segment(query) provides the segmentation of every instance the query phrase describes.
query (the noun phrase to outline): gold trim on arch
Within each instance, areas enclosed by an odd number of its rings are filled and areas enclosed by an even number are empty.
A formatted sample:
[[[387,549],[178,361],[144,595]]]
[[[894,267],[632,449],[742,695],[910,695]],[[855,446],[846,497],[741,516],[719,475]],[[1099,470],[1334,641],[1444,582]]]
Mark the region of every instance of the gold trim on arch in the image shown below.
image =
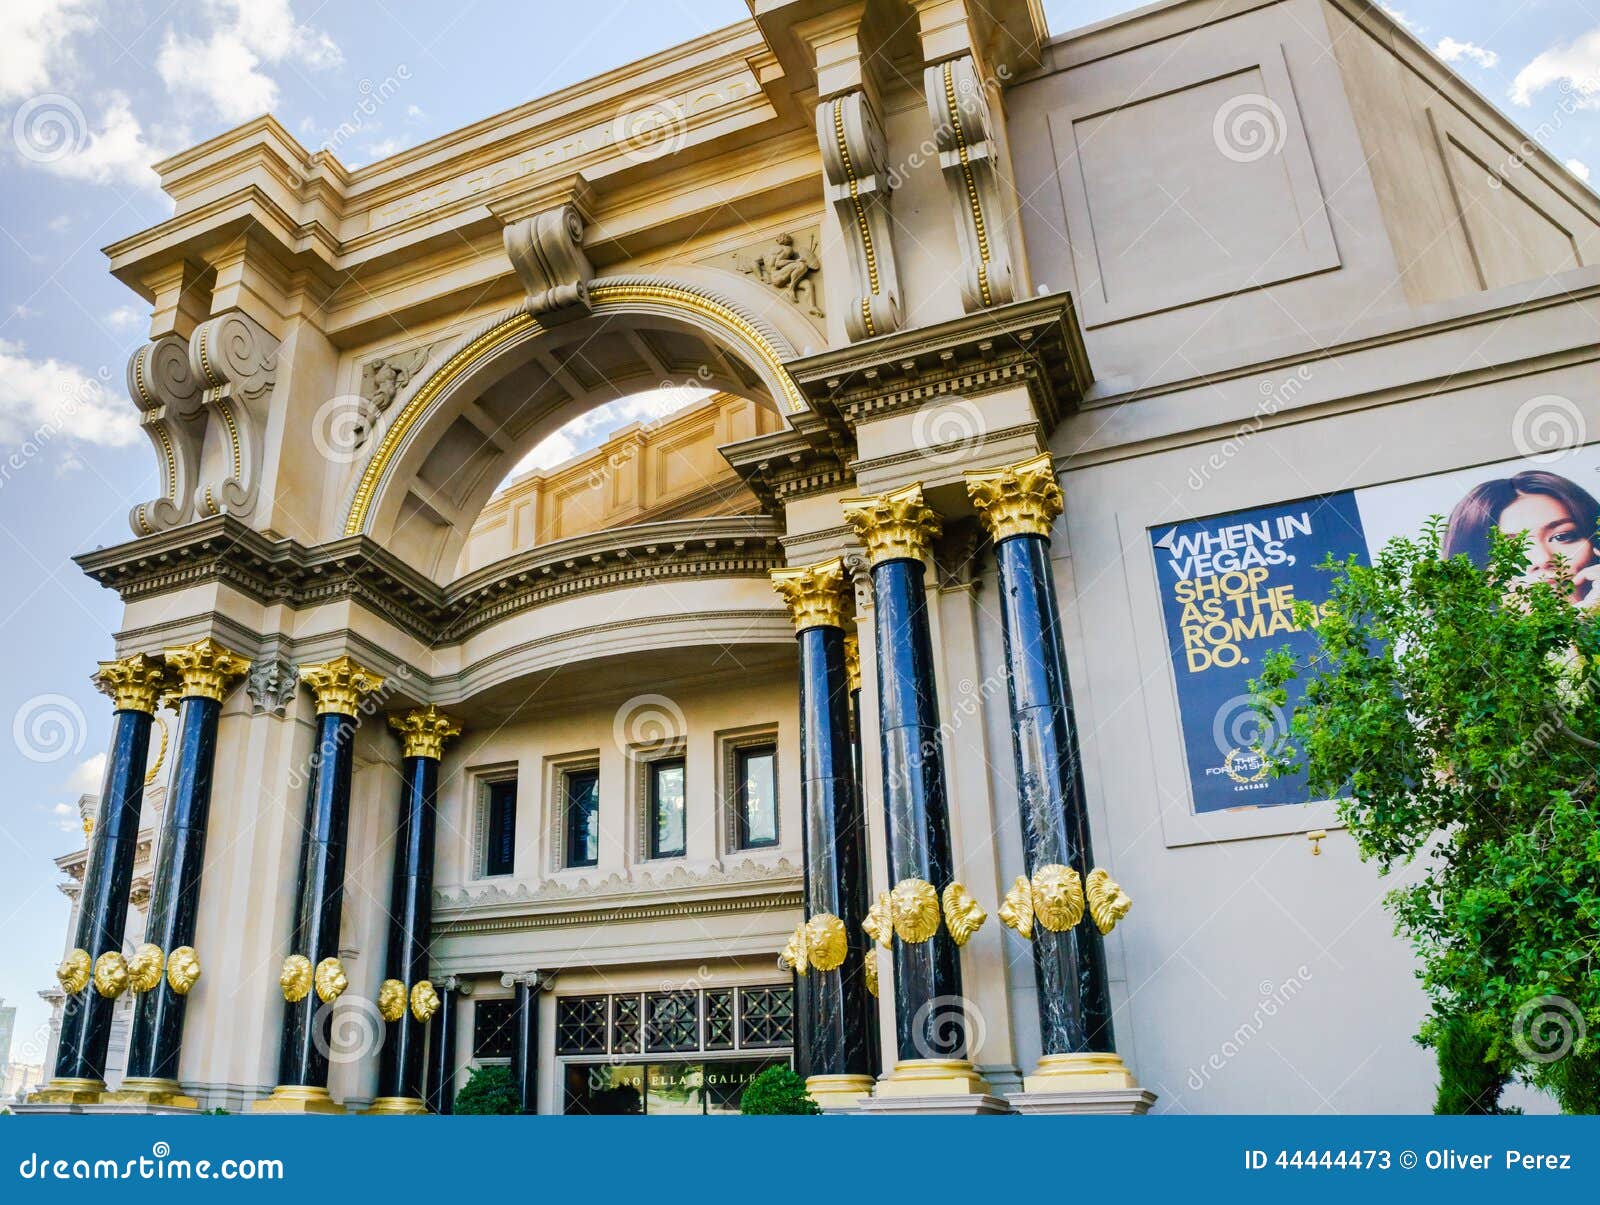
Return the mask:
[[[446,388],[464,373],[468,366],[484,354],[525,333],[541,329],[537,320],[525,313],[518,313],[490,328],[448,359],[422,386],[391,425],[364,470],[344,524],[344,536],[360,534],[365,528],[377,489],[405,439]],[[596,284],[591,286],[589,296],[595,314],[642,302],[689,310],[738,335],[755,353],[779,384],[789,412],[804,409],[802,396],[774,347],[755,325],[722,303],[679,286],[660,284]]]

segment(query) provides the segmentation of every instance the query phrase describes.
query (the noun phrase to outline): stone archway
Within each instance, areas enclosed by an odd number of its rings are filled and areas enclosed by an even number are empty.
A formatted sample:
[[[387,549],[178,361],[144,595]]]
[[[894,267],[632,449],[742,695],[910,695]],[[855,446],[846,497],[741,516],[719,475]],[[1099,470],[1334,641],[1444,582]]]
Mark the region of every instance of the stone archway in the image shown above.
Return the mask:
[[[528,449],[577,414],[627,393],[670,384],[695,384],[743,395],[787,418],[807,405],[784,365],[818,337],[808,323],[739,276],[714,269],[694,268],[659,274],[598,278],[588,286],[589,312],[580,318],[550,324],[519,307],[466,332],[444,351],[439,368],[400,395],[339,508],[340,536],[367,535],[439,581],[449,574],[472,522],[506,473]]]

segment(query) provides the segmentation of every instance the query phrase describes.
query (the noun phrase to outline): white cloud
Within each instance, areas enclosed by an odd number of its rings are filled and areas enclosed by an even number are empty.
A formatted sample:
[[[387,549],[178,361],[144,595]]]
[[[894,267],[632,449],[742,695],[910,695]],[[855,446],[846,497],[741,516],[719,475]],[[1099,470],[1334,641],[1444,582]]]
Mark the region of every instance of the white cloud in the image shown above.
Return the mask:
[[[1383,11],[1398,23],[1414,34],[1420,34],[1426,28],[1411,18],[1404,12],[1388,5],[1381,5]]]
[[[175,149],[152,144],[126,98],[122,93],[110,93],[98,126],[92,126],[79,108],[56,109],[56,121],[69,123],[53,132],[42,128],[38,136],[44,139],[34,151],[19,145],[18,154],[45,170],[62,177],[97,184],[119,184],[130,187],[156,189],[160,180],[150,166]],[[66,143],[52,140],[64,136]]]
[[[0,37],[0,101],[8,101],[50,90],[73,62],[69,43],[78,34],[92,28],[94,22],[87,11],[89,0],[6,0],[4,37]]]
[[[115,330],[122,331],[134,329],[146,323],[146,314],[132,306],[121,306],[106,314],[106,323]]]
[[[1578,108],[1600,108],[1600,26],[1564,45],[1558,45],[1540,54],[1519,71],[1513,81],[1510,93],[1511,101],[1520,106],[1529,106],[1535,94],[1557,83],[1577,98]]]
[[[97,793],[102,789],[107,756],[103,751],[81,761],[74,769],[64,784],[66,789],[76,795],[88,793]],[[73,815],[77,815],[77,808],[60,805],[55,809],[59,815],[64,807]]]
[[[47,227],[51,232],[58,233],[64,232],[71,226],[72,220],[69,214],[62,213],[54,217],[47,223]]]
[[[241,122],[273,109],[280,93],[275,79],[259,68],[292,59],[301,66],[317,69],[335,67],[344,60],[341,51],[326,33],[297,21],[288,0],[209,0],[207,7],[215,24],[206,37],[193,37],[168,30],[157,58],[157,71],[172,93],[197,96],[228,121]]]
[[[1435,52],[1444,62],[1453,63],[1463,59],[1469,60],[1486,69],[1495,67],[1499,60],[1498,53],[1479,46],[1471,42],[1460,42],[1446,35],[1435,47]]]
[[[714,390],[683,386],[672,386],[631,395],[594,408],[574,418],[527,453],[512,471],[512,477],[534,470],[550,469],[598,446],[619,428],[633,422],[650,422],[664,418],[712,396]]]
[[[49,810],[54,818],[54,827],[61,832],[74,833],[81,832],[82,819],[76,806],[64,803],[58,803]]]
[[[366,148],[366,161],[370,163],[389,157],[408,147],[411,143],[410,137],[405,134],[398,134],[373,143]]]
[[[1586,182],[1590,179],[1590,168],[1583,162],[1575,158],[1568,158],[1564,164],[1568,171],[1580,180]]]
[[[93,444],[114,447],[128,446],[138,439],[138,426],[133,405],[110,392],[104,382],[113,379],[108,369],[101,379],[52,358],[39,360],[29,357],[21,345],[0,339],[0,447],[42,447],[54,442]]]

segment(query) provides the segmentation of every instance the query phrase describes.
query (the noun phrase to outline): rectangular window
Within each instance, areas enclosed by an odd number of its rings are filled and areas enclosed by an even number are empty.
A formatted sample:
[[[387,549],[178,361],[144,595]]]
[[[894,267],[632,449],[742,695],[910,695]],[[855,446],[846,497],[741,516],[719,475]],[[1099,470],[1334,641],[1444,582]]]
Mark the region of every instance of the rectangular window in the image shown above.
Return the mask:
[[[649,770],[650,840],[650,857],[655,858],[682,856],[685,852],[685,762],[681,759],[663,759],[651,763]]]
[[[735,756],[736,779],[735,793],[737,837],[740,848],[749,849],[775,845],[778,840],[778,826],[775,764],[776,756],[775,746],[759,745],[737,749]]]
[[[596,768],[569,772],[563,775],[564,793],[565,867],[592,867],[598,864],[598,813],[599,801],[598,790],[599,772]]]
[[[514,854],[517,794],[516,779],[503,779],[486,783],[486,838],[483,876],[499,876],[512,874],[514,870]]]
[[[476,1001],[474,1008],[473,1039],[473,1057],[477,1059],[508,1059],[514,1056],[516,1043],[515,1016],[516,1003],[514,999]]]

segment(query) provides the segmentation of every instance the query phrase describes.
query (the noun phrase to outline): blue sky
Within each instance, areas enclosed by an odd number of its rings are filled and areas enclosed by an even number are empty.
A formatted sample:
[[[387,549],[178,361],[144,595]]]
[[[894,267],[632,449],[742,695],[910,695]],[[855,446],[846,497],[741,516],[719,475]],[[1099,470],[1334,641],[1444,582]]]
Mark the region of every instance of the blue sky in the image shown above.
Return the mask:
[[[0,634],[7,644],[0,684],[0,772],[11,785],[0,813],[0,997],[20,1006],[14,1056],[35,1061],[47,1010],[37,998],[61,953],[67,907],[51,858],[82,844],[75,799],[99,786],[98,757],[109,735],[109,704],[88,685],[94,661],[110,655],[118,601],[77,572],[71,554],[129,539],[128,505],[157,493],[155,464],[121,384],[127,356],[143,339],[148,315],[134,296],[109,277],[99,248],[170,215],[148,163],[269,109],[310,149],[330,143],[348,167],[364,163],[747,16],[744,0],[587,0],[582,4],[237,1],[6,0],[6,36],[0,40],[0,565]],[[1581,175],[1600,170],[1600,5],[1591,0],[1404,0],[1396,15],[1483,93],[1528,129],[1546,125],[1549,150]],[[620,424],[683,401],[648,397],[594,414],[536,456],[549,464],[596,442]],[[1051,29],[1061,32],[1134,7],[1114,0],[1045,0]],[[371,118],[360,115],[363,98],[389,78],[400,84]],[[355,135],[337,135],[341,124],[360,120]]]

